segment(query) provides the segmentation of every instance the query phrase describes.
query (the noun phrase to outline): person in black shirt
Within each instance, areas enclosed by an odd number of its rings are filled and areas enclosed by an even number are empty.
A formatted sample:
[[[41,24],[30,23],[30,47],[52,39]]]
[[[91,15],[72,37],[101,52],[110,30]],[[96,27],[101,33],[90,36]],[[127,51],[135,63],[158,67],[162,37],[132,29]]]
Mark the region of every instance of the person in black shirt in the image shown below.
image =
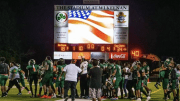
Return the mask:
[[[98,98],[98,101],[101,101],[101,84],[102,70],[98,67],[99,61],[97,60],[93,60],[93,68],[91,68],[88,74],[88,77],[90,77],[90,93],[91,91],[90,96],[92,97],[92,101],[96,101],[96,98]]]

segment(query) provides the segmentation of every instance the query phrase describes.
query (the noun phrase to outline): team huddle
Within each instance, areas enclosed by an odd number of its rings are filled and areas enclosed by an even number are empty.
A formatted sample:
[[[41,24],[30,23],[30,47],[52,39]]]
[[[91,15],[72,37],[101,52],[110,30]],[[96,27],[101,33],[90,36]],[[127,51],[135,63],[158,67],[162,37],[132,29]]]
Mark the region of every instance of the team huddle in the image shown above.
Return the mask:
[[[65,60],[61,58],[57,61],[52,62],[51,57],[47,56],[41,65],[37,65],[34,59],[29,60],[28,65],[25,67],[28,71],[27,77],[30,87],[30,91],[25,85],[24,77],[25,79],[25,73],[20,65],[12,61],[9,65],[5,63],[5,58],[1,57],[0,60],[0,81],[2,93],[2,97],[6,97],[11,88],[15,85],[19,91],[18,95],[22,95],[21,90],[25,88],[30,95],[31,93],[31,98],[37,97],[44,98],[54,98],[58,97],[64,98],[64,85],[66,74],[62,71],[66,67]],[[107,61],[103,60],[105,59],[100,59],[98,65],[99,68],[101,68],[101,91],[98,93],[101,93],[101,98],[108,98],[112,100],[123,99],[125,98],[141,101],[143,93],[147,97],[147,101],[151,99],[151,89],[147,86],[148,83],[150,68],[146,62],[135,61],[132,63],[127,62],[123,63],[120,61],[111,59]],[[160,82],[161,82],[164,90],[164,99],[166,100],[170,97],[170,93],[173,91],[174,101],[179,101],[179,91],[180,69],[180,65],[176,65],[172,58],[168,58],[163,62],[161,64],[158,81],[154,86],[158,89],[158,85],[161,86]],[[88,99],[93,97],[89,95],[92,90],[91,90],[89,85],[91,80],[88,76],[91,69],[94,68],[93,61],[97,59],[86,60],[82,57],[81,62],[79,67],[84,71],[78,74],[77,82],[80,80],[81,95],[79,96],[76,89],[75,97],[77,98]],[[9,82],[8,89],[6,89],[6,81],[10,78]],[[120,88],[120,97],[118,94],[118,88]],[[42,95],[42,90],[45,92]],[[32,86],[34,81],[34,87]],[[37,90],[39,91],[37,95]],[[38,88],[39,83],[39,90]]]

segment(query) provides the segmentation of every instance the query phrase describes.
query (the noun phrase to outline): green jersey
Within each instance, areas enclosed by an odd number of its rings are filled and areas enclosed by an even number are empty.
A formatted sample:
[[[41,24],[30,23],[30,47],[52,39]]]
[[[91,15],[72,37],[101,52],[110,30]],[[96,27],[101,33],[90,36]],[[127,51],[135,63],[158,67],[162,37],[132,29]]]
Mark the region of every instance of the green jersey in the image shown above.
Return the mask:
[[[87,71],[88,69],[88,71],[94,66],[92,64],[88,63]]]
[[[46,62],[46,66],[47,64],[49,68],[47,68],[49,69],[45,71],[45,74],[53,74],[53,65],[52,61],[48,60]]]
[[[142,74],[144,72],[145,72],[144,68],[140,67],[139,71],[137,68],[137,74],[138,80],[141,80]],[[139,75],[140,75],[140,76],[139,77]]]
[[[147,65],[143,67],[145,69],[145,73],[148,73],[150,71],[150,67]],[[149,77],[149,74],[146,74],[147,77]]]
[[[102,64],[101,62],[100,67],[103,71],[103,74],[107,74],[106,70],[107,66],[107,64],[105,63]]]
[[[63,73],[64,65],[57,65],[57,66],[58,73],[57,78],[58,76],[57,81],[61,75],[62,71]],[[62,75],[62,80],[64,80],[65,75]]]
[[[63,67],[64,69],[63,65],[57,65],[58,74],[59,76],[62,72]]]
[[[133,79],[137,79],[138,75],[137,77],[137,66],[135,66],[137,65],[133,66],[133,74],[132,75]]]
[[[164,78],[169,78],[171,71],[172,70],[166,67],[167,69],[166,68]]]
[[[121,66],[116,64],[115,67],[116,72],[115,76],[116,78],[120,78],[122,75],[122,73]]]
[[[21,68],[18,68],[18,71],[21,79],[24,79],[24,75],[21,71]]]
[[[145,71],[145,67],[140,67],[139,72],[141,77],[142,77],[142,73],[147,73]]]
[[[37,75],[38,73],[39,66],[37,65],[29,65],[25,68],[28,70],[29,70],[29,75]]]
[[[63,68],[67,65],[65,64],[61,65],[63,66]]]
[[[100,68],[104,70],[106,68],[106,64],[102,64],[101,62],[100,67]]]
[[[114,64],[112,63],[108,65],[108,68],[111,75],[114,71]]]

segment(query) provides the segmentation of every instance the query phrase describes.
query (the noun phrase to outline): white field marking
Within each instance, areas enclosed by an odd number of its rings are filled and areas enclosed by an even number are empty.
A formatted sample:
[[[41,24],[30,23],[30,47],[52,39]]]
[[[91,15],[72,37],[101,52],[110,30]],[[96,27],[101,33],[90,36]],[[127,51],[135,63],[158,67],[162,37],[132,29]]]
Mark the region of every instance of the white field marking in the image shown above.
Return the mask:
[[[159,90],[157,90],[151,93],[152,94],[153,94],[161,90],[160,88]],[[145,97],[145,96],[146,95],[142,96]]]

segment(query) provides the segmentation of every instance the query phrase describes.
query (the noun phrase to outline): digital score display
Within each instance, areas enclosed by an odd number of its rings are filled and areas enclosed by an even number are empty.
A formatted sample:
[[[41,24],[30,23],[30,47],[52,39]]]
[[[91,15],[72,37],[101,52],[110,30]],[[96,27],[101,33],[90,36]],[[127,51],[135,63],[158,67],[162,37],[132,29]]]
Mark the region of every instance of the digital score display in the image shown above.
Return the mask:
[[[137,58],[141,56],[141,54],[139,50],[132,50],[131,53],[131,58]]]
[[[66,44],[58,43],[60,44],[56,44],[55,47],[55,51],[68,52],[66,51],[75,52],[127,52],[127,45],[125,44],[91,44],[93,43],[87,44]]]

